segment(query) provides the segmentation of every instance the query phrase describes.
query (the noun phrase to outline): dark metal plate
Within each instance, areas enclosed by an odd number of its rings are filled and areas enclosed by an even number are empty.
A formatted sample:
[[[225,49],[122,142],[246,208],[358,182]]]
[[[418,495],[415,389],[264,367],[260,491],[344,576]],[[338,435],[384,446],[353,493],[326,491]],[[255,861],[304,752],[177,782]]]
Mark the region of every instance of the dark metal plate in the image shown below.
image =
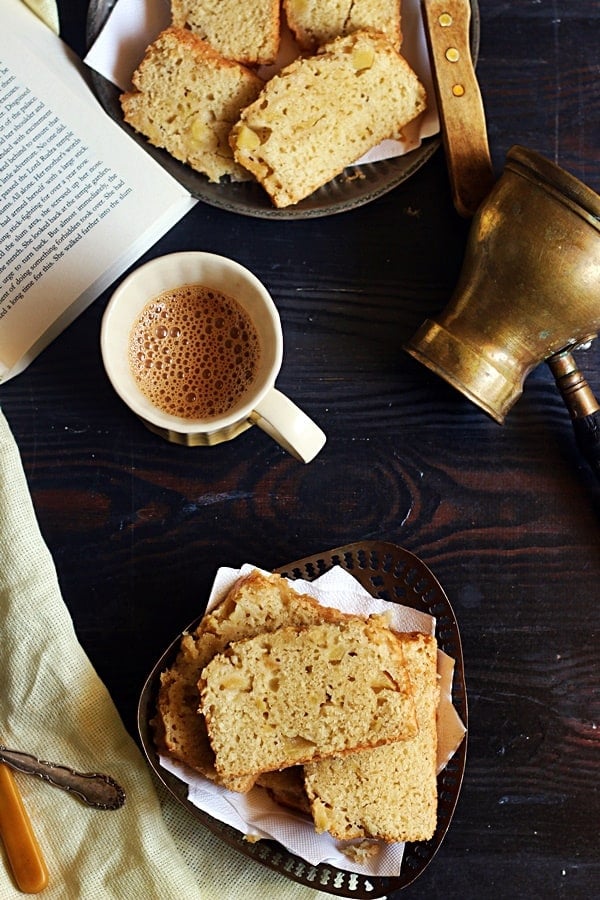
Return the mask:
[[[259,184],[252,182],[213,184],[206,177],[170,156],[167,152],[154,147],[123,121],[119,98],[120,90],[93,69],[90,73],[94,89],[101,104],[109,115],[164,168],[198,199],[212,206],[247,216],[272,219],[301,219],[319,217],[344,212],[368,203],[385,194],[415,173],[433,154],[440,145],[439,135],[425,139],[420,147],[402,156],[356,167],[348,167],[344,172],[302,201],[289,208],[275,209],[266,193]],[[98,36],[117,0],[90,0],[87,22],[87,43],[89,48]],[[471,54],[476,62],[479,46],[479,16],[477,0],[471,0]]]
[[[308,887],[339,896],[372,900],[407,887],[424,871],[440,847],[453,816],[464,774],[467,743],[467,736],[438,778],[438,824],[431,841],[406,843],[400,876],[394,877],[370,877],[348,872],[327,864],[312,866],[274,841],[266,840],[250,843],[244,840],[242,833],[214,819],[188,801],[186,784],[160,767],[149,724],[154,714],[161,672],[173,662],[180,645],[181,632],[161,657],[150,674],[142,691],[138,709],[138,727],[144,751],[153,770],[172,795],[200,822],[238,851],[287,877]],[[314,580],[332,567],[339,566],[351,573],[371,595],[419,610],[436,617],[436,635],[440,649],[454,659],[453,703],[466,728],[468,714],[462,650],[458,626],[451,606],[441,586],[426,565],[409,551],[388,542],[369,541],[352,544],[294,562],[277,571],[288,578]],[[200,615],[183,630],[192,631],[200,621]]]

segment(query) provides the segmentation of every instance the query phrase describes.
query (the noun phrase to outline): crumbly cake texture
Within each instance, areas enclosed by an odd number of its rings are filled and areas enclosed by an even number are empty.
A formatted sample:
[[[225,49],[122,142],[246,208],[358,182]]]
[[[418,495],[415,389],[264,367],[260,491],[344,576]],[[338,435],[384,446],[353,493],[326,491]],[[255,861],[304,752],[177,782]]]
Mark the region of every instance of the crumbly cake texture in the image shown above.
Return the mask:
[[[264,788],[275,802],[289,809],[308,815],[312,815],[310,803],[305,789],[304,776],[304,769],[302,765],[295,765],[279,771],[267,772],[260,775],[257,780],[256,784]]]
[[[239,181],[249,179],[248,171],[235,162],[228,140],[230,130],[239,117],[241,109],[254,101],[263,87],[263,81],[243,65],[225,58],[211,46],[188,30],[168,27],[147,47],[144,57],[132,77],[136,91],[124,93],[120,98],[125,121],[142,134],[155,146],[165,149],[175,158],[207,176],[210,182],[217,182],[224,176]]]
[[[437,676],[437,644],[433,636],[420,634],[395,634],[402,649],[403,667],[413,695],[417,733],[412,737],[363,750],[279,770],[235,776],[223,776],[215,769],[215,756],[208,737],[204,716],[197,711],[200,700],[198,684],[203,669],[233,643],[260,635],[275,634],[292,623],[294,632],[319,623],[338,625],[358,618],[323,606],[310,596],[298,593],[280,575],[265,575],[255,570],[236,582],[223,601],[212,611],[206,614],[193,634],[183,634],[176,660],[162,675],[156,714],[153,724],[157,747],[233,791],[245,792],[257,783],[282,805],[313,817],[317,832],[328,831],[339,840],[376,839],[389,842],[430,839],[435,830],[437,815],[437,785],[436,780],[438,683]],[[373,621],[388,630],[384,620],[377,616]],[[357,662],[352,664],[352,678],[357,676]],[[219,702],[228,701],[227,693],[220,695]],[[364,668],[358,668],[360,678],[364,677]],[[234,715],[235,731],[239,725]]]
[[[229,778],[277,770],[296,764],[350,752],[412,737],[417,729],[412,687],[404,663],[401,643],[382,617],[374,616],[366,620],[353,615],[341,622],[328,622],[302,627],[286,626],[276,631],[233,643],[206,666],[200,680],[201,703],[218,773]]]
[[[426,108],[426,92],[415,73],[383,34],[362,30],[328,43],[314,56],[297,59],[266,83],[258,99],[244,108],[229,137],[235,160],[250,171],[269,194],[274,205],[281,208],[297,203],[339,174],[384,139],[400,137],[404,127]]]
[[[171,0],[171,18],[174,26],[188,29],[210,44],[225,57],[248,65],[269,64],[274,62],[278,53],[280,37],[280,0],[255,0],[251,3],[238,0]]]
[[[413,738],[340,758],[311,763],[304,767],[306,790],[310,801],[316,829],[319,833],[327,831],[338,839],[375,838],[388,842],[429,840],[435,832],[437,817],[437,783],[436,778],[437,732],[436,720],[439,697],[437,674],[437,642],[432,636],[420,634],[406,634],[403,639],[404,656],[414,690],[418,732]]]
[[[194,632],[183,634],[175,662],[161,674],[156,715],[153,722],[155,740],[159,749],[184,763],[208,778],[238,792],[247,792],[255,783],[255,775],[238,779],[222,778],[215,769],[214,754],[208,738],[204,717],[198,711],[200,699],[197,685],[203,669],[217,653],[222,652],[230,642],[244,639],[263,632],[271,632],[285,625],[302,626],[322,621],[341,621],[347,616],[332,608],[324,607],[310,596],[296,591],[280,575],[266,575],[256,570],[238,580],[218,606],[204,616]],[[285,779],[280,779],[272,786],[280,789]],[[290,785],[285,790],[291,796],[294,787]]]
[[[401,24],[401,0],[283,0],[283,5],[288,25],[301,49],[311,51],[339,36],[367,28],[379,31],[386,35],[396,49],[400,50],[402,41]]]

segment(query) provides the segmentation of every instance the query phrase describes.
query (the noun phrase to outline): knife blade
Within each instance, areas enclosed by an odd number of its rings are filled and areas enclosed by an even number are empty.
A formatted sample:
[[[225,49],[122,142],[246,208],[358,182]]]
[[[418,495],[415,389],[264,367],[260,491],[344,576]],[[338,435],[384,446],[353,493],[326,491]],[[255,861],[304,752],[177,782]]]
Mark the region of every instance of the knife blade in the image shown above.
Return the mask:
[[[85,803],[97,809],[106,810],[117,810],[125,803],[125,791],[114,779],[107,775],[95,772],[79,772],[72,768],[58,763],[43,760],[31,754],[0,745],[0,762],[8,766],[13,770],[35,776],[76,796]]]

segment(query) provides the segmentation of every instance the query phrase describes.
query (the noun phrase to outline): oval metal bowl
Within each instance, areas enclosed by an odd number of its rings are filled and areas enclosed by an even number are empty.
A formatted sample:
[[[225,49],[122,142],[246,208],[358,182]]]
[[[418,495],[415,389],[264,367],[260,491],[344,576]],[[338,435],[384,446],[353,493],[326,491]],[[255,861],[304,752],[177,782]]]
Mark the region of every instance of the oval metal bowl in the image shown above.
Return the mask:
[[[165,169],[198,199],[212,206],[247,216],[270,219],[302,219],[326,216],[351,210],[370,202],[385,194],[406,180],[425,164],[442,143],[438,135],[425,139],[419,147],[402,156],[363,165],[347,167],[342,173],[302,201],[289,208],[276,209],[260,185],[252,181],[236,183],[228,182],[217,184],[209,182],[207,178],[151,144],[123,121],[119,98],[120,90],[96,71],[91,70],[90,75],[96,95],[107,113]],[[117,0],[91,0],[88,8],[87,27],[87,43],[89,48],[98,36]],[[477,60],[479,45],[479,13],[477,0],[471,0],[470,44],[473,61]]]
[[[154,715],[161,672],[173,662],[180,645],[181,632],[157,662],[144,685],[138,706],[138,727],[144,751],[151,767],[169,792],[197,821],[238,851],[267,867],[307,887],[339,896],[371,900],[405,888],[421,875],[439,849],[453,816],[464,775],[467,743],[466,736],[445,769],[438,775],[438,823],[431,841],[406,843],[400,874],[396,877],[368,877],[324,864],[313,866],[292,853],[275,841],[263,840],[253,843],[246,842],[242,833],[214,819],[187,801],[187,785],[160,766],[149,723]],[[351,573],[371,595],[425,612],[436,618],[436,635],[440,649],[455,660],[452,701],[464,724],[468,726],[468,712],[461,642],[457,623],[449,601],[440,585],[428,567],[412,553],[392,543],[374,541],[355,543],[290,563],[277,571],[290,579],[314,580],[332,567],[339,566]],[[200,621],[200,615],[183,630],[192,631]],[[202,841],[202,832],[199,828],[198,841]]]

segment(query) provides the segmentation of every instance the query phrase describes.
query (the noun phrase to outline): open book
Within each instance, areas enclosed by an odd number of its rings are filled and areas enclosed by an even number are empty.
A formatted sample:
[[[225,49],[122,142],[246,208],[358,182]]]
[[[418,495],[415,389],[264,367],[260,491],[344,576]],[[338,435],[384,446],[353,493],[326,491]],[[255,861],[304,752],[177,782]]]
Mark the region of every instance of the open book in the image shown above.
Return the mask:
[[[5,36],[0,47],[0,383],[20,373],[44,347],[198,202],[139,146],[105,113],[85,81],[82,64],[66,45],[19,0],[2,0],[0,7],[0,33]]]

